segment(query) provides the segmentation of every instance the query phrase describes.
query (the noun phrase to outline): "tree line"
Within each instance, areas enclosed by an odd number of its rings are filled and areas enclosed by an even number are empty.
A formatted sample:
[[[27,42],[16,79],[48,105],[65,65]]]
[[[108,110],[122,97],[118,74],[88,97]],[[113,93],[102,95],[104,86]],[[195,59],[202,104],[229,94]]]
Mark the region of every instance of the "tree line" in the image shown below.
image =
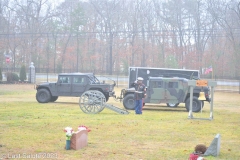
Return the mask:
[[[129,66],[162,68],[195,69],[202,71],[211,66],[215,75],[222,76],[240,76],[240,2],[236,0],[167,0],[163,1],[155,0],[67,0],[56,3],[52,0],[0,0],[0,67],[3,68],[9,67],[14,68],[19,68],[23,65],[28,66],[33,61],[36,68],[50,69],[54,72],[61,72],[68,68],[76,72],[87,71],[95,71],[113,74],[113,72],[126,73]],[[5,61],[7,57],[10,57],[10,62]]]

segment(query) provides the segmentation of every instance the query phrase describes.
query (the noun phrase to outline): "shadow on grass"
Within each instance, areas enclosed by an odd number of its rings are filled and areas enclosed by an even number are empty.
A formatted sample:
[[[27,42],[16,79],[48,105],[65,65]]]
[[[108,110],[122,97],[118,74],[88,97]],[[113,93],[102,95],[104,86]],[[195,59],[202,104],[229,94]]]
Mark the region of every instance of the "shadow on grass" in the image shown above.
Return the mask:
[[[146,106],[143,107],[143,110],[154,111],[161,111],[170,112],[168,111],[175,112],[186,112],[188,111],[184,108],[186,107],[177,106],[179,107],[173,108],[172,108],[164,106],[153,106],[155,107],[151,106],[146,105]]]
[[[161,106],[159,104],[158,106],[154,105],[155,106],[151,105],[145,105],[143,108],[143,110],[154,111],[161,111],[170,112],[168,111],[175,112],[187,112],[187,111],[184,106],[180,106],[173,108],[165,106]],[[79,103],[77,102],[61,102],[55,101],[57,102],[49,102],[49,103],[64,104],[75,104],[79,105]],[[133,110],[127,110],[130,111],[135,111]],[[105,108],[108,110],[110,109]],[[114,114],[114,111],[113,112]]]
[[[47,102],[50,103],[63,104],[80,104],[77,102]]]

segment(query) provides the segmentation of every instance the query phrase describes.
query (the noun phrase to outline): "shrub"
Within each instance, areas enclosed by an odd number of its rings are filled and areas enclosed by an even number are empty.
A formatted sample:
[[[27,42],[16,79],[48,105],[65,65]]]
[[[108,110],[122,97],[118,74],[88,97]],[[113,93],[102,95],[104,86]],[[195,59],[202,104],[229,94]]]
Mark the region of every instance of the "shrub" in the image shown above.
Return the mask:
[[[15,73],[11,72],[7,72],[6,74],[7,82],[12,83],[10,82],[19,81],[19,76]]]
[[[1,82],[3,77],[2,76],[2,71],[0,67],[0,80]]]
[[[20,70],[20,74],[19,75],[21,76],[19,77],[22,82],[27,79],[26,74],[26,69],[25,65],[22,65],[21,69]]]

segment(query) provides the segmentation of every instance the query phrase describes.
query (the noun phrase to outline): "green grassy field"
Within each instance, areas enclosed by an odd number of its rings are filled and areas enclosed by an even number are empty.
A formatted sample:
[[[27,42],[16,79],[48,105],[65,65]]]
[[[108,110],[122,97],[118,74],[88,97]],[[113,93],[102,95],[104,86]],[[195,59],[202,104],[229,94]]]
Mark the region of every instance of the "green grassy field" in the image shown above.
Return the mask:
[[[131,110],[129,115],[120,115],[108,109],[104,109],[101,113],[93,115],[86,114],[81,111],[78,104],[79,97],[61,97],[54,103],[41,104],[36,101],[34,86],[29,84],[14,84],[12,85],[0,85],[0,125],[1,129],[0,136],[0,158],[15,158],[24,159],[24,157],[39,155],[43,153],[50,156],[49,159],[67,159],[71,160],[76,159],[124,159],[163,160],[187,160],[197,144],[204,144],[208,147],[215,136],[218,132],[221,136],[221,142],[220,155],[217,157],[204,157],[208,160],[240,160],[240,109],[240,94],[236,93],[226,93],[216,92],[214,104],[214,119],[211,121],[207,120],[189,119],[183,104],[176,108],[168,108],[165,104],[144,106],[143,115],[136,115]],[[87,126],[92,130],[88,134],[88,146],[79,150],[65,150],[65,136],[64,127],[71,126],[76,132],[78,125],[83,125]],[[210,104],[206,103],[202,112],[193,114],[194,117],[203,118],[209,118]],[[121,108],[123,108],[122,104],[110,98],[109,103]],[[120,88],[116,88],[117,95],[120,95]]]

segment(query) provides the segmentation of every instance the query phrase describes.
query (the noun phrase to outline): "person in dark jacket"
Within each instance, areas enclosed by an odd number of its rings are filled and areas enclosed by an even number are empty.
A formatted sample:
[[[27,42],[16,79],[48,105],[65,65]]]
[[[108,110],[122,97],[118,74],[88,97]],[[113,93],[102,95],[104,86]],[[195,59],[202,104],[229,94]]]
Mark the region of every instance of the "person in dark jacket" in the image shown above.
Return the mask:
[[[131,85],[135,88],[134,100],[135,98],[135,113],[138,114],[142,114],[143,99],[146,95],[146,88],[144,84],[141,82],[143,82],[143,78],[142,77],[138,77],[134,84]]]

